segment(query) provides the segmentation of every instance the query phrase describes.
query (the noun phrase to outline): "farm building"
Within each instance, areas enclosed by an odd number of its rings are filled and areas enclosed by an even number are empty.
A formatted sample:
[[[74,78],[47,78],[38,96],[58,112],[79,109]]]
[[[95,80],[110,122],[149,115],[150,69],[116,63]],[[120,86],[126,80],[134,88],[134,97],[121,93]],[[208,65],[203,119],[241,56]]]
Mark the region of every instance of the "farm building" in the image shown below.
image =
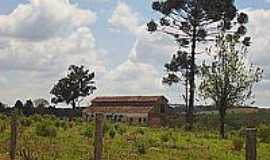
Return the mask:
[[[168,100],[163,96],[114,96],[108,97],[97,97],[92,100],[91,104],[88,108],[83,111],[83,116],[86,118],[91,120],[95,118],[95,113],[104,113],[106,119],[131,123],[143,123],[148,124],[153,127],[157,127],[161,125],[160,114],[168,112]]]

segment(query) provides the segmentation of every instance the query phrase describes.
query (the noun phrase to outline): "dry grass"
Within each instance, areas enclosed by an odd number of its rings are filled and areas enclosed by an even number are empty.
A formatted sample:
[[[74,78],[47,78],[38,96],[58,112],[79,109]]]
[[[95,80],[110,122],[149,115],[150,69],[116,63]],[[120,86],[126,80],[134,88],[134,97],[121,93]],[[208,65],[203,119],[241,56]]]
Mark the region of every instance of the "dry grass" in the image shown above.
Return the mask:
[[[5,155],[0,155],[0,160],[9,160],[9,157]]]

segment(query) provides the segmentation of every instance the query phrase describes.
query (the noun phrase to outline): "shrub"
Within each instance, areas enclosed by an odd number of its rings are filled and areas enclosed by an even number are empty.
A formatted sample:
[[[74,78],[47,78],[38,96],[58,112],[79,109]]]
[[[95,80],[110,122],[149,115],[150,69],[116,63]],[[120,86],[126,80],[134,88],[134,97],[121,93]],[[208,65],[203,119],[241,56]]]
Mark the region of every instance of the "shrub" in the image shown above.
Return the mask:
[[[53,138],[51,137],[56,137],[57,133],[57,132],[56,128],[52,125],[48,123],[39,123],[38,125],[37,123],[36,130],[36,134],[39,136],[45,137],[49,137]]]
[[[91,126],[87,126],[89,127],[86,127],[82,133],[82,135],[88,138],[92,138],[93,136],[93,128]]]
[[[112,127],[109,131],[109,136],[113,139],[115,137],[116,133],[115,129],[113,128]]]
[[[4,115],[0,114],[0,120],[4,120],[4,121],[8,118]]]
[[[232,140],[233,150],[237,151],[241,151],[243,147],[244,142],[242,138],[236,137],[235,136]]]
[[[31,119],[27,118],[23,118],[20,120],[20,124],[25,127],[27,127],[31,126],[32,122]]]
[[[55,127],[60,128],[64,128],[62,129],[66,130],[68,126],[66,122],[62,120],[57,120],[55,123]]]
[[[42,116],[38,115],[35,115],[31,116],[31,119],[35,122],[41,122],[43,120]]]
[[[161,135],[161,141],[164,142],[168,142],[170,138],[170,134],[167,132],[162,134]]]
[[[0,133],[4,132],[7,128],[7,123],[6,125],[5,121],[0,120]]]
[[[137,128],[136,131],[136,133],[138,133],[142,135],[144,135],[144,131],[143,128]]]
[[[148,143],[150,147],[158,147],[159,145],[159,139],[156,137],[151,137],[148,139]]]
[[[143,140],[144,139],[137,139],[135,143],[135,147],[136,151],[140,154],[145,154],[146,152],[145,144]]]
[[[111,128],[113,127],[111,124],[104,122],[104,127],[103,125],[104,131],[104,133],[107,133],[110,129]]]
[[[270,143],[270,126],[264,125],[260,125],[258,128],[258,136],[260,140],[260,142],[266,143]]]
[[[121,135],[124,135],[122,134],[126,133],[127,129],[125,126],[121,125],[115,125],[115,128],[117,132]]]
[[[28,148],[24,148],[20,150],[19,153],[20,156],[22,160],[38,160],[38,158],[36,154],[31,150]]]

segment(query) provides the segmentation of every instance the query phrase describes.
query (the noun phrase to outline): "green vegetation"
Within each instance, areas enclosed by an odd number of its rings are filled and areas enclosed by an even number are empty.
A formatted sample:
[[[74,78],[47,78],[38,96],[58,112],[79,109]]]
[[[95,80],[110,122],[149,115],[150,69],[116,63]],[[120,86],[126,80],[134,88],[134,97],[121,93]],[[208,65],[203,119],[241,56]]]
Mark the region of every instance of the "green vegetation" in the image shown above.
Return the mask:
[[[182,129],[176,129],[162,128],[158,129],[136,126],[130,126],[118,123],[117,124],[105,123],[106,130],[104,140],[104,160],[116,160],[120,159],[133,160],[137,159],[142,160],[174,160],[178,159],[193,160],[244,160],[244,137],[240,135],[240,130],[232,129],[229,132],[228,139],[219,139],[218,130],[211,129],[207,130],[209,124],[199,125],[197,121],[195,126],[202,126],[193,132],[187,132]],[[44,160],[58,159],[59,160],[69,160],[90,159],[93,157],[94,129],[94,124],[90,122],[84,122],[78,119],[72,122],[65,121],[54,117],[48,116],[43,117],[36,115],[28,118],[24,117],[20,119],[18,149],[18,156],[25,157],[32,157],[33,159]],[[267,160],[270,156],[270,143],[269,131],[270,127],[269,121],[264,124],[260,124],[258,128],[258,159],[263,160]],[[9,118],[0,115],[0,157],[8,153],[8,143],[10,134],[9,123]]]

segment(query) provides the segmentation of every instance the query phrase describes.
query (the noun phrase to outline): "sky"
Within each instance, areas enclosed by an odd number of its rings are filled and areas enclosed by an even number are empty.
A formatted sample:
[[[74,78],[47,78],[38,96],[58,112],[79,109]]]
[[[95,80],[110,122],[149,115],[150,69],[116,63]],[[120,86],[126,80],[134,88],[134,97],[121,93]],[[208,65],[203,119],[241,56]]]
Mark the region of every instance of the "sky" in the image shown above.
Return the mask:
[[[169,61],[172,54],[176,51],[177,47],[171,38],[163,34],[156,33],[151,34],[146,31],[145,24],[153,18],[159,17],[151,8],[152,0],[6,0],[0,2],[0,101],[8,104],[13,105],[17,99],[25,100],[30,99],[44,98],[48,100],[52,97],[49,93],[52,87],[57,81],[65,76],[68,66],[72,64],[83,65],[96,73],[96,80],[97,91],[86,100],[90,101],[93,96],[120,95],[165,95],[173,103],[181,103],[182,90],[178,86],[168,87],[161,84],[162,77],[165,73],[163,64]],[[252,45],[249,49],[249,60],[253,63],[264,68],[264,78],[256,87],[254,91],[256,98],[256,105],[266,107],[270,106],[270,53],[270,0],[236,0],[237,7],[249,14],[250,21],[248,26],[249,34],[252,38]]]

